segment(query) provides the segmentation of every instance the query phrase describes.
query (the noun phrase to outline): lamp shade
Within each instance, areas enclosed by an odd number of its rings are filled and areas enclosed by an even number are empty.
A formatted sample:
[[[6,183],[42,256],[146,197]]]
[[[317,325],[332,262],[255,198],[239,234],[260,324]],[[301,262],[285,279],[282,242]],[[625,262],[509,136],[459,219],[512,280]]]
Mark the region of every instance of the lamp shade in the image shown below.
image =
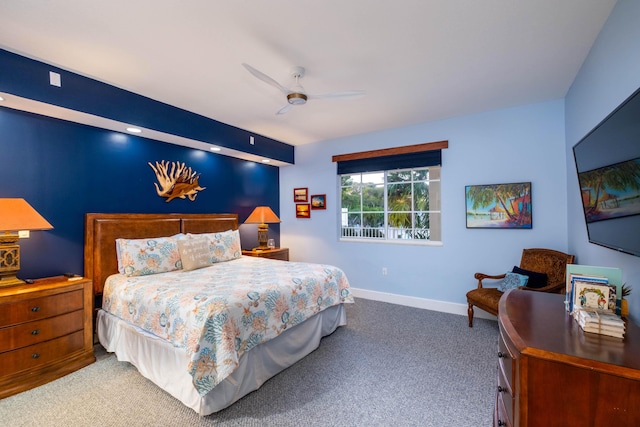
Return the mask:
[[[27,202],[21,198],[0,198],[0,232],[27,230],[44,230],[53,228],[51,224],[44,218]]]
[[[273,211],[267,206],[257,206],[253,211],[246,220],[245,223],[251,224],[280,223],[281,221]]]

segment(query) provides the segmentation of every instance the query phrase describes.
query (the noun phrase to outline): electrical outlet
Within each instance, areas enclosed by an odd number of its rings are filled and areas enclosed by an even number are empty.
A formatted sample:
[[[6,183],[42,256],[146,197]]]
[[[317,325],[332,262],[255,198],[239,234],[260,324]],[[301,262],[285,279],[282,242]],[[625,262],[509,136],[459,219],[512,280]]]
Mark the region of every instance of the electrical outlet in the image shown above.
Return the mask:
[[[250,144],[253,145],[255,144],[255,140],[254,136],[250,136]]]
[[[20,230],[22,231],[18,231],[18,235],[20,239],[29,238],[30,236],[30,231],[28,230]]]
[[[388,272],[386,267],[383,267],[382,270],[382,275],[385,276],[386,276]]]

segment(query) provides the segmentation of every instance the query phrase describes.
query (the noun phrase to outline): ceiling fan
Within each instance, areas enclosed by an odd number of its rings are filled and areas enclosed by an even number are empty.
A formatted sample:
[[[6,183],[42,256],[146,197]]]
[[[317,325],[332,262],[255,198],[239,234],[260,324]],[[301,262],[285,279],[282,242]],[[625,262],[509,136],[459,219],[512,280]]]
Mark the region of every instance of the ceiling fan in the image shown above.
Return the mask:
[[[290,89],[282,85],[270,77],[249,65],[245,63],[241,64],[253,75],[257,78],[275,87],[285,94],[287,99],[287,104],[281,108],[276,113],[277,115],[284,114],[294,107],[292,106],[305,105],[308,99],[339,98],[350,98],[364,95],[365,91],[357,90],[345,91],[314,95],[307,93],[300,83],[300,79],[305,76],[305,68],[298,66],[291,68],[291,75],[294,79],[295,83]]]

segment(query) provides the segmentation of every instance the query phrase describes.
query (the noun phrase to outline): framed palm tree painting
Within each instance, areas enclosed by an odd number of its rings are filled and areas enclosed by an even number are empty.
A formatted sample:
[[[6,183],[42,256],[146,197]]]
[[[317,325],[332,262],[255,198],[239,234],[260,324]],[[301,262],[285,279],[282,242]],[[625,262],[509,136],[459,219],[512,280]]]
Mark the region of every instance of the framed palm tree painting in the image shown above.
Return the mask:
[[[481,185],[470,185],[465,187],[466,207],[466,228],[532,229],[532,216],[531,183],[527,182],[516,183]]]

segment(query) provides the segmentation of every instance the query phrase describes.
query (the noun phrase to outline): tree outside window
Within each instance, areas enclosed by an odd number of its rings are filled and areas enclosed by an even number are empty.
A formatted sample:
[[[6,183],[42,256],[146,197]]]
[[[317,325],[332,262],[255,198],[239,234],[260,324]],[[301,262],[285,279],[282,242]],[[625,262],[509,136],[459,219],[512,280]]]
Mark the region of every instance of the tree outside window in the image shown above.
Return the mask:
[[[440,240],[440,166],[432,167],[340,175],[341,185],[341,237],[368,240],[413,240],[417,241]]]

